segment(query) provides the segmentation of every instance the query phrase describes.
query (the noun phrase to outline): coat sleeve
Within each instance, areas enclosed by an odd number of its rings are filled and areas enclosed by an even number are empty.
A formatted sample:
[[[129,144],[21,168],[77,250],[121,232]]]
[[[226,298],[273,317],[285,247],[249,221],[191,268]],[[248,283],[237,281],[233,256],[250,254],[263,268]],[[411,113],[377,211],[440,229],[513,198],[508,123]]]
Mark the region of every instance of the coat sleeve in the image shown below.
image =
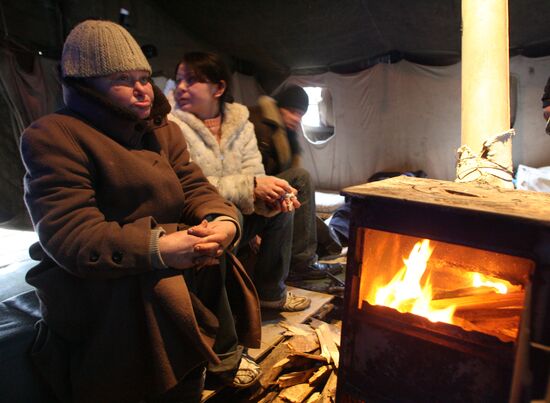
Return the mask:
[[[61,267],[77,276],[85,278],[116,278],[152,270],[149,248],[151,229],[157,225],[151,217],[144,217],[124,225],[107,220],[97,205],[94,184],[93,166],[67,127],[60,123],[42,120],[35,123],[25,130],[21,139],[21,152],[26,171],[24,179],[25,187],[25,200],[41,244],[48,255]]]
[[[245,125],[241,134],[243,147],[241,151],[240,172],[236,174],[221,176],[209,176],[208,179],[217,188],[221,195],[235,204],[241,210],[243,214],[250,214],[254,212],[254,176],[264,176],[265,174],[261,155],[258,149],[256,138],[252,124],[248,121]]]
[[[72,133],[72,129],[57,120],[42,119],[27,128],[21,137],[21,153],[26,169],[25,180],[25,200],[41,244],[45,251],[59,266],[77,276],[92,279],[113,279],[153,270],[151,259],[151,231],[159,226],[152,216],[144,216],[127,223],[107,220],[97,203],[95,166]],[[186,203],[182,217],[190,223],[197,221],[209,214],[220,214],[237,217],[234,207],[224,201],[209,184],[196,166],[188,164],[188,155],[184,144],[174,151],[178,157],[174,166],[185,190],[190,203]],[[178,223],[161,223],[165,225],[176,228]],[[187,206],[193,201],[193,206]]]

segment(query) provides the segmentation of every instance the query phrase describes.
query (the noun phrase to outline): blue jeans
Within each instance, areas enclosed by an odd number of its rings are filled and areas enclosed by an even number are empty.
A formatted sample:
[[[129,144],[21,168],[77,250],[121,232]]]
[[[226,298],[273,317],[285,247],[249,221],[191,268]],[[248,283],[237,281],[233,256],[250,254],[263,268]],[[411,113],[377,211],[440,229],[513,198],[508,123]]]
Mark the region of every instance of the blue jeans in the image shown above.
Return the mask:
[[[292,241],[294,212],[288,213],[280,213],[272,217],[265,217],[257,214],[243,215],[243,234],[241,240],[241,245],[246,245],[254,236],[259,235],[262,239],[256,262],[254,266],[253,280],[259,296],[260,300],[273,301],[280,300],[285,296],[286,290],[285,281],[289,272]]]
[[[318,258],[317,253],[317,236],[315,206],[315,191],[312,179],[308,171],[302,168],[291,168],[280,173],[276,176],[286,180],[293,187],[298,190],[298,199],[301,203],[301,207],[295,211],[293,229],[293,238],[290,267],[292,271],[306,270],[308,266],[316,262]]]

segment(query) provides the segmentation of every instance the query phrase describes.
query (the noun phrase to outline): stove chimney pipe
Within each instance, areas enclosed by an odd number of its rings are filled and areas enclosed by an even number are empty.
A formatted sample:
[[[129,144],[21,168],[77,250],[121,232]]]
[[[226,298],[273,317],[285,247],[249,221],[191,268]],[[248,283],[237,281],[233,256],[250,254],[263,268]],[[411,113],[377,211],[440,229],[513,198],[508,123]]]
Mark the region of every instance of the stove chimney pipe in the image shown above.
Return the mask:
[[[508,0],[462,0],[462,73],[461,146],[458,151],[457,182],[484,182],[498,187],[513,188],[512,180],[513,174],[511,139],[514,133],[510,126],[508,14]]]

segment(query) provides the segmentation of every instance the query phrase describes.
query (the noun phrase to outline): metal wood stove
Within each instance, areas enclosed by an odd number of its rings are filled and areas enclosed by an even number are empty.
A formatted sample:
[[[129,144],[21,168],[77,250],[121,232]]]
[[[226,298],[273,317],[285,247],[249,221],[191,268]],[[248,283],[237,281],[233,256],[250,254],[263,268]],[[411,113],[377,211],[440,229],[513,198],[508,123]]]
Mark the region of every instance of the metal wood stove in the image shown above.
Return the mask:
[[[344,189],[342,193],[351,198],[352,207],[343,328],[337,399],[341,402],[527,402],[549,398],[550,321],[550,194],[495,189],[474,184],[461,184],[404,176]]]

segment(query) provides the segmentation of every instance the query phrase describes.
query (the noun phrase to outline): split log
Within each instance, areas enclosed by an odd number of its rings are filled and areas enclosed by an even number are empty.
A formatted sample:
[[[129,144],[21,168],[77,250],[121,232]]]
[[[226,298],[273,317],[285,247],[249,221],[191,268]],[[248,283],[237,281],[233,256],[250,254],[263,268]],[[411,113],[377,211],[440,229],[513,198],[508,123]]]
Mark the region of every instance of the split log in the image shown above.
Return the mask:
[[[313,354],[297,352],[291,352],[287,357],[275,364],[282,369],[288,369],[301,370],[310,368],[316,366],[320,364],[325,364],[328,362],[326,358],[321,355],[317,355]]]
[[[321,394],[321,403],[332,403],[335,401],[337,382],[337,377],[336,372],[333,371],[326,384],[325,385]]]
[[[434,309],[443,309],[451,305],[457,305],[457,311],[470,310],[515,307],[523,307],[524,293],[522,292],[513,292],[515,293],[503,294],[499,294],[477,295],[443,299],[431,300],[430,307]]]
[[[309,323],[310,326],[314,329],[316,329],[323,325],[328,325],[331,331],[333,342],[338,346],[340,346],[341,332],[341,322],[339,322],[339,325],[325,322],[314,318],[312,318]]]
[[[279,392],[280,391],[272,391],[268,393],[260,400],[254,400],[258,403],[276,403],[275,401],[278,396]]]
[[[285,357],[273,365],[273,367],[284,369],[286,365],[290,362],[290,359],[287,357]]]
[[[519,316],[511,318],[498,319],[494,320],[486,320],[475,322],[471,322],[459,316],[455,316],[453,319],[454,324],[468,331],[476,331],[494,336],[505,342],[512,342],[516,339],[519,321]]]
[[[306,403],[320,403],[321,399],[321,393],[319,392],[315,392],[307,399]]]
[[[298,384],[285,389],[280,393],[278,397],[288,402],[293,403],[300,403],[304,402],[313,391],[314,387],[310,386],[307,382],[302,384]]]
[[[330,376],[332,369],[330,366],[326,365],[319,367],[315,373],[309,378],[308,383],[313,386],[316,386],[325,382],[328,377]]]
[[[462,297],[468,296],[481,295],[493,294],[496,292],[492,289],[485,287],[475,287],[466,287],[454,289],[434,289],[433,294],[433,300],[444,299]]]
[[[315,330],[318,336],[321,347],[321,355],[326,358],[328,362],[333,362],[336,368],[339,364],[339,352],[338,348],[334,342],[332,336],[330,329],[327,324],[323,324],[319,328]]]
[[[278,324],[288,330],[285,334],[286,335],[291,335],[289,336],[298,335],[307,336],[313,334],[314,332],[312,328],[309,325],[305,324],[291,324],[286,322],[282,322]]]
[[[334,310],[334,304],[330,303],[326,303],[318,310],[314,316],[316,318],[320,320],[322,320],[328,316],[328,314]]]
[[[293,372],[286,374],[280,376],[277,380],[278,386],[282,389],[299,384],[303,383],[309,380],[314,372],[316,368],[311,368],[306,370],[297,372]]]
[[[509,318],[519,318],[523,309],[518,307],[513,308],[482,309],[467,311],[463,311],[459,313],[459,316],[469,321],[474,322],[488,320],[502,319]]]
[[[328,363],[332,362],[331,361],[331,356],[327,346],[327,342],[326,342],[322,333],[319,328],[315,330],[316,332],[319,340],[321,351],[321,356],[325,358]]]
[[[475,287],[467,287],[448,290],[434,290],[433,297],[434,300],[438,299],[442,299],[462,297],[472,296],[479,295],[493,295],[497,294],[494,288],[488,287]],[[522,291],[521,286],[508,283],[507,286],[508,290],[508,294],[517,293]],[[503,295],[502,293],[497,295]]]
[[[292,352],[286,343],[282,343],[277,345],[273,350],[260,364],[262,372],[259,379],[260,384],[263,389],[267,389],[279,375],[282,371],[284,367],[282,366],[275,366],[275,364],[288,356]]]
[[[319,343],[315,333],[310,333],[312,334],[306,336],[304,335],[298,335],[291,338],[287,343],[292,350],[299,352],[311,353],[312,352],[319,348]]]

